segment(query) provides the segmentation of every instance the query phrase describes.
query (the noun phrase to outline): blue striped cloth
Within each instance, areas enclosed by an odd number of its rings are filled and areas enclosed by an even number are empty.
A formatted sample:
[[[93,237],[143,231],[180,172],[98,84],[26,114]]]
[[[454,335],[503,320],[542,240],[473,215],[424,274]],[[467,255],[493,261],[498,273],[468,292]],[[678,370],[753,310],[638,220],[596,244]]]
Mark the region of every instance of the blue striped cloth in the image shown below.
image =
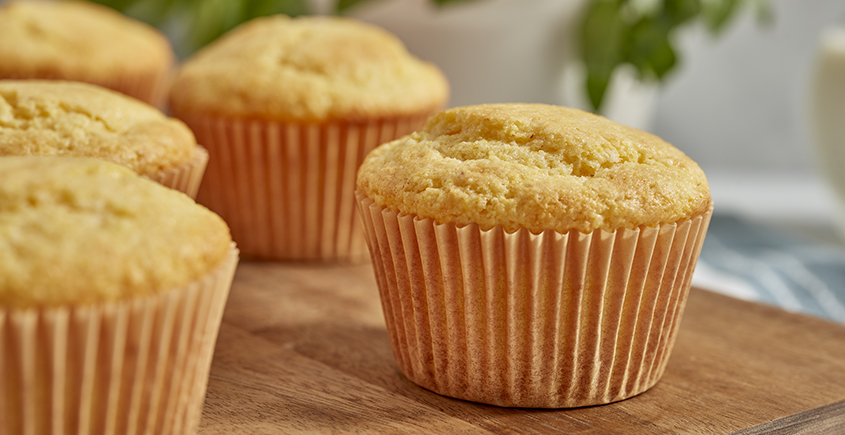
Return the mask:
[[[810,242],[794,235],[775,230],[729,215],[720,215],[716,213],[712,219],[693,280],[693,285],[744,299],[773,305],[789,311],[803,313],[845,323],[845,249],[834,245],[823,245]]]

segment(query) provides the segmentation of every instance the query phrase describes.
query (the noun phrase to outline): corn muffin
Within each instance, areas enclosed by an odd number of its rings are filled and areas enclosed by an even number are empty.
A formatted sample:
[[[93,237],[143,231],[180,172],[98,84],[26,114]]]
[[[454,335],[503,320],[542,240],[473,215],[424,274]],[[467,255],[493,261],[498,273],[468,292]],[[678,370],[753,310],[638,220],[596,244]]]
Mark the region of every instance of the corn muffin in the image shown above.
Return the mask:
[[[70,157],[0,156],[0,355],[0,433],[129,433],[194,433],[198,424],[214,345],[238,256],[224,221],[188,197],[142,177],[124,167],[98,159]]]
[[[447,102],[449,86],[439,69],[410,55],[399,40],[384,30],[349,19],[336,17],[311,17],[291,18],[281,15],[256,19],[238,27],[187,60],[176,75],[169,99],[173,114],[187,123],[211,154],[206,182],[201,187],[197,200],[220,214],[231,226],[234,237],[245,256],[264,259],[342,261],[366,258],[367,249],[355,213],[354,197],[355,173],[365,153],[378,145],[411,132],[420,127],[427,117]]]
[[[496,104],[453,108],[432,116],[422,130],[374,149],[363,162],[357,180],[357,195],[394,353],[400,369],[412,381],[439,394],[501,406],[555,408],[602,404],[629,398],[652,387],[663,373],[677,331],[691,279],[713,207],[707,181],[698,165],[677,149],[657,137],[575,109],[537,104]]]
[[[0,156],[15,155],[40,155],[90,157],[99,158],[123,165],[144,176],[195,197],[208,159],[208,153],[196,143],[193,133],[180,121],[166,116],[157,109],[144,103],[105,88],[77,82],[30,80],[0,80]]]
[[[109,8],[86,1],[11,1],[0,5],[0,79],[56,79],[88,82],[112,89],[157,106],[161,104],[166,93],[167,81],[176,59],[167,38],[153,27],[127,17]]]

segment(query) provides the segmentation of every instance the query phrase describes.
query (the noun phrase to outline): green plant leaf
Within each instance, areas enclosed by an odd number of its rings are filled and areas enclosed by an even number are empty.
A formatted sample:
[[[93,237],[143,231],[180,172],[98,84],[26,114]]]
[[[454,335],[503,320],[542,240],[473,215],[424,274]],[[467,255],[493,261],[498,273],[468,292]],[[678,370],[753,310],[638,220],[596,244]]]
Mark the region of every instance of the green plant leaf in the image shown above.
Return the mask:
[[[438,6],[442,6],[450,4],[459,3],[466,3],[476,1],[478,0],[433,0]]]
[[[190,50],[194,51],[204,46],[244,21],[243,14],[244,9],[243,0],[201,0],[193,2],[192,12],[191,31],[187,42]]]
[[[599,111],[613,72],[623,59],[623,48],[626,25],[622,18],[621,9],[624,5],[624,0],[597,0],[589,3],[579,31],[579,49],[586,71],[585,85],[590,103],[595,111]]]
[[[174,8],[179,7],[181,2],[178,0],[149,0],[145,1],[136,1],[124,9],[124,13],[132,17],[148,23],[154,26],[159,27],[165,23],[171,15]]]
[[[278,14],[283,14],[294,17],[308,13],[308,6],[305,0],[246,0],[244,3],[243,21],[247,21],[258,17],[267,16]]]
[[[373,0],[337,0],[335,4],[335,13],[342,14],[348,11],[349,9],[361,4],[369,2]]]
[[[654,75],[658,80],[663,80],[666,75],[674,68],[677,62],[676,50],[673,47],[670,39],[668,33],[664,35],[664,37],[656,42],[648,56],[648,60]]]
[[[360,4],[368,3],[377,0],[336,0],[335,7],[335,13],[339,14],[343,14]],[[457,3],[467,3],[479,0],[428,0],[438,6],[444,6]],[[384,2],[388,0],[380,0]]]
[[[99,4],[110,7],[121,12],[133,4],[137,0],[90,0],[91,2]]]
[[[770,2],[767,0],[749,0],[753,2],[753,7],[755,11],[756,18],[758,23],[764,25],[770,25],[774,20],[775,14]]]
[[[660,14],[670,21],[673,27],[683,24],[696,18],[701,11],[702,7],[701,0],[664,0],[663,3],[662,14]]]
[[[709,31],[713,34],[718,34],[726,27],[730,20],[735,14],[741,2],[738,0],[712,0],[704,4],[702,20]]]
[[[587,69],[585,85],[590,104],[595,112],[599,112],[601,108],[608,87],[612,76],[605,71],[596,71]]]
[[[670,35],[676,24],[672,19],[664,14],[656,18],[650,17],[643,17],[629,29],[628,35],[625,39],[628,43],[625,48],[624,61],[636,67],[641,80],[660,79],[676,65],[675,49],[672,47]]]
[[[89,0],[96,3],[110,7],[131,17],[154,26],[159,26],[164,23],[170,14],[174,4],[179,3],[179,0],[148,0],[144,1],[136,0]]]
[[[606,91],[615,70],[622,64],[629,64],[635,67],[640,79],[662,81],[678,64],[678,54],[673,42],[673,35],[679,28],[700,20],[713,33],[722,31],[738,13],[742,5],[749,2],[756,2],[758,21],[763,22],[771,19],[770,0],[658,0],[645,6],[633,2],[637,0],[590,0],[581,19],[581,27],[579,31],[579,53],[586,69],[585,88],[594,111],[600,112]]]

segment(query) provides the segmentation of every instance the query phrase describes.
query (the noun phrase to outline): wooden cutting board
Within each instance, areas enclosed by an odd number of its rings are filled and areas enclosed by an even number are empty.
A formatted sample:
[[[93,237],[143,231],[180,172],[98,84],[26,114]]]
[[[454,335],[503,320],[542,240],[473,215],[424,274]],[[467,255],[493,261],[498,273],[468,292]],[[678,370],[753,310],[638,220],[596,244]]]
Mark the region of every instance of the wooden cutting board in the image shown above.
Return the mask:
[[[242,262],[237,272],[217,344],[200,430],[201,434],[354,433],[422,433],[513,434],[594,433],[644,434],[661,433],[718,434],[794,433],[802,429],[817,433],[845,433],[845,326],[693,288],[677,340],[663,379],[652,389],[639,396],[610,405],[562,410],[506,409],[443,397],[416,386],[400,374],[391,353],[371,265],[329,266]]]

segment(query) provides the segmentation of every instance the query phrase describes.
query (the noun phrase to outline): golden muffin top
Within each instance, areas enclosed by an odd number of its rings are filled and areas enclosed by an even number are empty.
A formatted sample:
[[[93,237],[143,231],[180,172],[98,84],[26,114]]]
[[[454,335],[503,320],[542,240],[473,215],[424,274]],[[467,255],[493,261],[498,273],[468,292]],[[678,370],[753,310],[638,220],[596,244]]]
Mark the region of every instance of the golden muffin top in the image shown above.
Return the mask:
[[[0,306],[23,308],[36,306],[83,305],[156,294],[188,284],[202,278],[223,262],[230,248],[231,239],[228,228],[222,219],[183,194],[136,175],[124,167],[100,160],[86,158],[18,156],[0,158]]]
[[[368,155],[359,172],[357,188],[378,205],[442,223],[454,223],[461,226],[476,222],[483,230],[500,225],[509,233],[523,227],[535,233],[551,229],[562,233],[575,229],[586,233],[598,229],[610,231],[669,223],[693,217],[707,211],[712,203],[708,183],[700,167],[679,150],[655,136],[580,110],[540,104],[493,104],[455,108],[438,113],[429,119],[423,130],[378,147]]]
[[[123,165],[144,176],[183,164],[191,158],[196,147],[196,141],[190,129],[180,121],[166,116],[156,108],[116,92],[92,85],[74,82],[28,80],[0,80],[0,155],[46,155],[96,157]]]
[[[158,73],[171,67],[175,58],[169,41],[155,28],[127,17],[110,8],[85,1],[11,1],[0,6],[0,77],[36,77],[73,79],[79,76],[103,79],[124,71]]]
[[[366,119],[432,112],[442,107],[448,98],[448,84],[439,69],[410,55],[396,37],[382,29],[347,18],[314,16],[294,18],[277,15],[252,20],[231,31],[187,60],[178,73],[171,92],[171,107],[177,116],[188,113],[201,115],[243,117],[287,121],[322,121],[338,119]]]

